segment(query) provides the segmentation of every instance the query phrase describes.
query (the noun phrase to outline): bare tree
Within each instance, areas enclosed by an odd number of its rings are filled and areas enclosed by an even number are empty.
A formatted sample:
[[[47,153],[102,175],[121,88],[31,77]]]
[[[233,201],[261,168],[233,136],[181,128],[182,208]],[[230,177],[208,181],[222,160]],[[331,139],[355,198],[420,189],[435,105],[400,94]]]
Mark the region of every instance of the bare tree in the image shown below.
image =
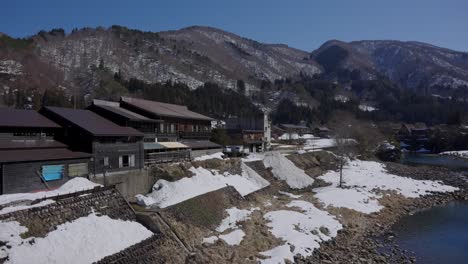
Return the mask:
[[[346,129],[342,129],[344,130],[336,131],[334,138],[333,138],[335,143],[336,149],[336,154],[338,155],[339,165],[340,175],[339,186],[342,187],[343,183],[343,168],[346,162],[349,158],[353,157],[354,151],[352,150],[352,146],[354,141],[350,139],[349,134]]]

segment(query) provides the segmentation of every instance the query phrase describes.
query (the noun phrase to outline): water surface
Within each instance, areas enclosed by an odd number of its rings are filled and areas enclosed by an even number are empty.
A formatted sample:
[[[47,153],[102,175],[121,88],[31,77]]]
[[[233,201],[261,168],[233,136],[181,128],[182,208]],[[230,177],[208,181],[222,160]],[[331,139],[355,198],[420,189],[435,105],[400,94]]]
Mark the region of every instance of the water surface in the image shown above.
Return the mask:
[[[468,263],[468,202],[452,202],[444,206],[431,208],[403,218],[393,227],[393,231],[396,235],[395,242],[403,249],[413,251],[416,255],[417,263],[432,264],[443,264],[447,263],[456,264],[464,264]]]

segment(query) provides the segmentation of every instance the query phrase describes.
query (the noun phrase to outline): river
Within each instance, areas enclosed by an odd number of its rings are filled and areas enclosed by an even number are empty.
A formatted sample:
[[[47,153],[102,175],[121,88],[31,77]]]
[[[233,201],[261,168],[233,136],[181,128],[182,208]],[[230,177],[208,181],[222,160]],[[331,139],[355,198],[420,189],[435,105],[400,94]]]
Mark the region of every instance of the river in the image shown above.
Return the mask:
[[[395,242],[403,249],[414,252],[418,263],[431,264],[443,264],[447,263],[456,264],[468,263],[468,202],[452,202],[444,206],[436,207],[421,211],[412,215],[404,217],[393,227],[393,232],[398,235],[395,238]]]
[[[392,231],[396,234],[395,241],[402,249],[414,252],[418,263],[431,264],[443,264],[448,263],[455,264],[468,263],[468,202],[455,201],[441,207],[435,207],[417,212],[413,215],[406,216],[393,226]],[[444,156],[425,154],[407,154],[402,158],[402,163],[416,165],[430,165],[441,166],[462,171],[468,171],[468,162],[465,160]]]
[[[468,161],[457,157],[443,155],[431,154],[409,153],[404,153],[401,160],[402,163],[410,165],[426,165],[439,166],[446,167],[450,169],[466,169],[468,172]]]

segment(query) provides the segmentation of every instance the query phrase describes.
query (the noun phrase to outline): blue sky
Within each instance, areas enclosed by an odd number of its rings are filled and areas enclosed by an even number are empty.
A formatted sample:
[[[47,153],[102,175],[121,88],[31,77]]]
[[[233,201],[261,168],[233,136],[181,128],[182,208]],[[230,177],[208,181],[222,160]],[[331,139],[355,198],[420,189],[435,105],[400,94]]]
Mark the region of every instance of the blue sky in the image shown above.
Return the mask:
[[[1,2],[0,31],[15,37],[23,37],[33,35],[42,29],[63,28],[68,32],[74,28],[103,26],[107,27],[116,24],[147,31],[158,31],[176,29],[192,25],[201,25],[217,27],[258,41],[270,43],[283,43],[301,49],[310,51],[318,47],[327,40],[336,39],[347,41],[366,39],[383,39],[414,40],[463,51],[468,51],[468,0],[462,0],[393,0],[389,1],[379,0],[291,0],[287,1],[271,0],[235,0],[231,1],[221,0],[168,0],[164,1],[137,0],[131,1],[83,0],[79,1],[53,0],[14,0]]]

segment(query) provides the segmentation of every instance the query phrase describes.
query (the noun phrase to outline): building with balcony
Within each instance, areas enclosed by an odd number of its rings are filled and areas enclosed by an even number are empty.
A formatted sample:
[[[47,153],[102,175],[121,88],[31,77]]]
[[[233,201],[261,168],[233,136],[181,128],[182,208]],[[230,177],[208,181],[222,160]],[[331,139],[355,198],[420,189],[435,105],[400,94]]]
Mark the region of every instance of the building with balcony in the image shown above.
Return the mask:
[[[145,165],[149,165],[157,163],[185,160],[207,154],[222,150],[222,146],[209,141],[211,134],[211,123],[214,119],[189,110],[186,106],[164,103],[159,102],[127,97],[122,97],[120,102],[111,102],[99,100],[94,100],[92,105],[87,108],[119,125],[124,126],[131,127],[143,133],[144,139]]]

